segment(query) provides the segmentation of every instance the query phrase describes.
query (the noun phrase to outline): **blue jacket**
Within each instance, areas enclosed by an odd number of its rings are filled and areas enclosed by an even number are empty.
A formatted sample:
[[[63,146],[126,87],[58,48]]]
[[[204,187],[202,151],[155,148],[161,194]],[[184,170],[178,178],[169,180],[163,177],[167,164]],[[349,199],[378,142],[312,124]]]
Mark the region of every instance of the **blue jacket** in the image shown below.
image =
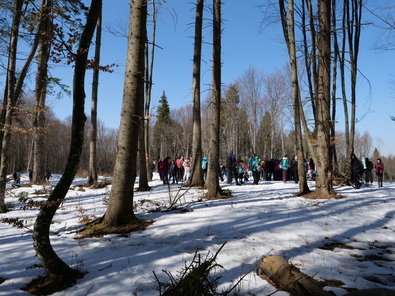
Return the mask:
[[[255,156],[252,161],[252,165],[251,167],[252,171],[257,171],[257,164],[259,161],[259,160],[258,156]]]
[[[207,157],[203,157],[202,164],[202,168],[203,170],[207,170],[208,160],[207,162]]]
[[[283,169],[288,170],[289,166],[289,162],[287,158],[283,158],[281,162],[282,168]]]

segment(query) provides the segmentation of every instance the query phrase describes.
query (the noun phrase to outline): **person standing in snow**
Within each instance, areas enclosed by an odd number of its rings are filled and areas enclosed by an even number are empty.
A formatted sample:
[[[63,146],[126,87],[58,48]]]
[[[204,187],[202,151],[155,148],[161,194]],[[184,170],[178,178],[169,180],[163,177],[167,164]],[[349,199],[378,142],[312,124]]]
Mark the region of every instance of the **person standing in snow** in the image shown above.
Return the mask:
[[[260,161],[258,157],[259,156],[255,156],[253,160],[252,161],[251,169],[253,178],[253,185],[258,185],[260,177],[260,170],[259,172]]]
[[[206,180],[207,174],[208,162],[207,157],[203,157],[202,161],[202,165],[203,177],[204,183]]]
[[[189,157],[188,157],[183,161],[183,165],[184,171],[183,180],[184,182],[188,182],[190,178],[191,172],[191,161]]]
[[[28,173],[29,177],[29,181],[32,185],[33,179],[33,170],[31,169],[30,168]]]
[[[378,182],[378,187],[383,187],[383,179],[384,169],[384,165],[381,160],[382,159],[378,158],[375,165],[375,172],[377,176]]]
[[[362,184],[359,182],[358,178],[360,174],[361,166],[361,162],[359,161],[354,153],[352,153],[351,156],[351,161],[350,165],[351,173],[351,181],[354,185],[356,189],[358,189],[360,188]]]
[[[178,184],[179,180],[181,183],[183,178],[184,173],[183,164],[184,158],[185,157],[181,156],[176,160],[175,164],[176,174],[176,181]]]
[[[150,165],[149,172],[150,170],[150,179],[153,180],[153,174],[155,170],[156,165],[156,161],[154,160],[153,160]]]
[[[309,161],[307,164],[307,175],[310,181],[314,181],[315,179],[315,164],[313,159],[311,157]]]
[[[170,159],[171,158],[167,157],[159,164],[159,168],[162,176],[162,180],[164,185],[169,184],[169,171],[170,165],[169,161]]]
[[[236,181],[236,185],[238,185],[237,177],[236,172],[236,157],[233,153],[233,150],[230,150],[230,152],[227,158],[227,167],[228,173],[227,180],[227,184],[231,184],[232,182],[232,178],[235,177]]]
[[[367,185],[372,185],[373,181],[372,170],[374,168],[373,163],[368,159],[370,158],[365,158],[364,167],[364,173],[365,181]]]
[[[13,176],[14,180],[14,184],[16,185],[20,185],[21,172],[19,171],[15,171],[17,172],[14,172]]]
[[[49,170],[47,169],[45,172],[44,179],[45,179],[48,184],[49,182],[49,181],[52,176]]]
[[[287,183],[287,177],[289,166],[289,159],[288,155],[286,155],[282,158],[281,162],[282,176],[282,181],[285,183]]]
[[[293,159],[292,161],[291,159],[291,164],[290,166],[291,170],[290,175],[295,183],[298,183],[298,158],[296,154]]]
[[[238,182],[240,185],[244,184],[244,180],[246,171],[246,167],[243,162],[242,160],[239,160],[237,164],[237,168]]]

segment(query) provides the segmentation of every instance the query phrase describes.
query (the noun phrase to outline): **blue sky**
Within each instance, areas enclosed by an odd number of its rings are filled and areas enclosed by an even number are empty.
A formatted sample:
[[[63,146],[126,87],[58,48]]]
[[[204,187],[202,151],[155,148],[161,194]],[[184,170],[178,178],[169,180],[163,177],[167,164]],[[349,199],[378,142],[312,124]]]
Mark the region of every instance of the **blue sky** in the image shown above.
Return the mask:
[[[263,15],[256,5],[263,2],[256,0],[238,0],[236,5],[234,1],[224,1],[223,8],[224,30],[222,42],[222,57],[223,61],[222,76],[223,85],[233,82],[249,67],[254,66],[268,75],[278,68],[282,68],[288,61],[285,45],[280,42],[281,36],[280,26],[271,26],[262,31],[260,25]],[[158,23],[157,44],[163,49],[157,49],[155,56],[154,81],[151,106],[154,108],[165,90],[171,109],[191,104],[192,69],[194,6],[191,1],[168,1],[171,6],[160,10],[159,15],[161,19]],[[389,116],[395,114],[395,99],[391,89],[390,79],[393,74],[393,52],[378,53],[372,50],[377,30],[366,27],[362,33],[359,67],[366,79],[360,78],[358,82],[358,118],[364,118],[357,125],[357,129],[361,134],[365,131],[369,131],[374,141],[374,145],[385,155],[394,154],[395,140],[394,134],[395,122],[390,121]],[[113,73],[102,73],[100,79],[98,116],[108,127],[115,128],[119,126],[123,86],[123,81],[126,47],[126,39],[113,36],[104,31],[102,46],[102,64],[119,64]],[[117,22],[127,23],[129,0],[104,0],[104,25],[111,25]],[[207,43],[203,49],[202,99],[205,99],[205,95],[211,81],[211,47]],[[51,100],[56,115],[63,120],[70,115],[72,106],[71,98],[65,97],[61,101]],[[66,68],[61,68],[64,83],[71,85],[72,75]],[[89,116],[91,72],[87,77],[87,114]],[[211,42],[210,32],[206,29],[206,41]],[[205,17],[211,19],[211,15],[206,12]],[[343,129],[339,124],[338,129]],[[54,73],[59,73],[57,69]]]

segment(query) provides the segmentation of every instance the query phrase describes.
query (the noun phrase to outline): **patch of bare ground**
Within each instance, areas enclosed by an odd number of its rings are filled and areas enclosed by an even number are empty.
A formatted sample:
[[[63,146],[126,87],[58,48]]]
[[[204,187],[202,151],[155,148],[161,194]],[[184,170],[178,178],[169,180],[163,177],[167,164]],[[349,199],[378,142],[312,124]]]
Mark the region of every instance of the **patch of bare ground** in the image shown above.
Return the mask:
[[[66,277],[66,276],[56,280],[49,279],[48,277],[41,277],[33,279],[26,287],[21,289],[27,292],[34,295],[50,295],[56,292],[64,290],[74,285],[78,279],[82,278],[86,274],[73,269],[74,272]]]
[[[90,238],[94,237],[98,238],[108,234],[119,234],[123,236],[131,232],[139,231],[144,230],[155,222],[152,220],[136,220],[124,225],[116,227],[112,227],[106,226],[101,223],[101,218],[92,222],[82,229],[77,232],[80,236],[75,239],[79,239]]]
[[[325,250],[329,250],[333,251],[336,248],[344,249],[348,249],[355,250],[353,249],[362,250],[367,250],[363,248],[354,247],[340,242],[333,242],[331,243],[326,244],[323,246],[319,248]]]
[[[345,196],[336,194],[332,194],[326,195],[319,194],[314,191],[303,195],[302,196],[307,199],[340,199],[345,198]]]

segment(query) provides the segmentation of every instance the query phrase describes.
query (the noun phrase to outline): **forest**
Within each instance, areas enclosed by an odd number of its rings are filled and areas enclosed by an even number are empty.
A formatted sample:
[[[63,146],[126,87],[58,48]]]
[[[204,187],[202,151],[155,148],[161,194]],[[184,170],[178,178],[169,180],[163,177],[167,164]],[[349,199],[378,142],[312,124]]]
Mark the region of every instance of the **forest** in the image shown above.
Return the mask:
[[[280,22],[290,64],[267,76],[257,68],[249,67],[232,84],[224,85],[221,80],[222,49],[221,38],[223,21],[221,9],[224,4],[219,0],[208,2],[197,0],[195,5],[194,42],[192,73],[192,104],[172,110],[164,90],[155,114],[151,114],[151,95],[155,65],[156,11],[160,5],[171,5],[166,1],[131,0],[121,117],[119,129],[108,129],[97,114],[99,77],[102,72],[111,72],[114,65],[103,65],[99,62],[102,26],[102,0],[83,1],[77,0],[7,0],[0,4],[2,16],[1,24],[3,78],[3,107],[0,119],[0,209],[6,213],[5,199],[7,178],[12,172],[33,170],[32,184],[45,185],[44,173],[46,169],[63,175],[51,192],[46,203],[40,207],[33,233],[33,243],[37,256],[48,274],[47,278],[54,282],[64,279],[81,276],[59,258],[52,248],[49,237],[49,228],[54,215],[64,199],[76,175],[86,177],[89,185],[97,185],[98,175],[112,176],[112,185],[105,215],[95,222],[95,229],[100,229],[101,233],[113,233],[115,229],[133,225],[138,221],[133,208],[134,184],[138,179],[138,191],[151,191],[148,165],[153,161],[167,157],[190,156],[192,160],[192,174],[187,186],[205,188],[207,199],[218,199],[224,195],[218,180],[219,164],[232,149],[239,159],[246,159],[254,152],[263,159],[277,159],[287,154],[302,159],[314,158],[316,164],[317,176],[312,194],[304,173],[303,162],[299,162],[299,196],[310,194],[318,198],[336,197],[333,182],[338,177],[349,179],[351,153],[372,159],[381,158],[386,166],[384,181],[392,181],[395,176],[395,158],[391,155],[383,155],[373,144],[372,136],[367,132],[359,133],[356,129],[356,121],[359,44],[363,29],[363,11],[370,9],[360,0],[346,0],[341,3],[323,0],[267,2],[258,7]],[[73,77],[70,94],[73,101],[72,116],[65,122],[60,121],[46,103],[47,97],[57,93],[56,89],[68,91],[59,79],[50,75],[50,68],[61,64],[73,66]],[[203,101],[201,87],[202,35],[206,27],[211,27],[210,33],[212,53],[210,60],[212,81],[209,93]],[[394,29],[390,10],[384,6],[377,17],[391,34]],[[203,181],[201,163],[203,155],[209,159],[207,179]],[[86,94],[89,90],[92,94],[91,114],[85,114]],[[339,111],[344,119],[342,131],[338,131],[335,124]],[[87,89],[87,71],[92,71],[91,89]],[[28,79],[34,80],[33,92],[25,88]]]

